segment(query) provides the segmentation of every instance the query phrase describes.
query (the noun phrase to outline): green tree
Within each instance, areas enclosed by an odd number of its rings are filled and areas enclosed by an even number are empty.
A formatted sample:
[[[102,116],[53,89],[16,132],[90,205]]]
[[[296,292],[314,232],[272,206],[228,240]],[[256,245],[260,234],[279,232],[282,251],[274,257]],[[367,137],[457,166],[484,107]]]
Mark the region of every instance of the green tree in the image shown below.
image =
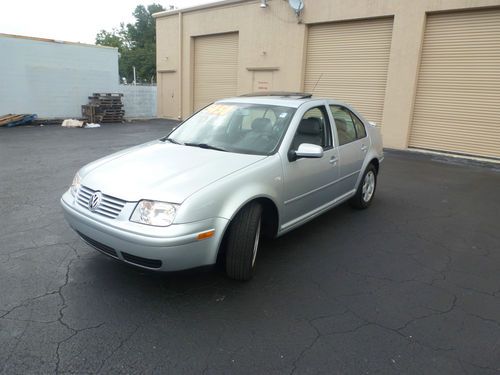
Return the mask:
[[[96,44],[104,46],[114,47],[118,48],[119,53],[121,54],[125,51],[130,48],[130,43],[124,23],[121,23],[119,28],[113,28],[111,32],[105,30],[101,30],[96,36]]]
[[[120,77],[125,77],[129,83],[133,81],[133,68],[135,65],[137,81],[143,83],[150,82],[156,78],[156,36],[155,21],[151,14],[166,10],[159,4],[154,3],[146,7],[138,4],[133,13],[135,20],[134,24],[127,24],[121,23],[119,28],[114,28],[110,31],[102,30],[96,35],[96,44],[106,46],[117,47],[120,54],[119,63],[119,69]],[[169,8],[174,9],[171,5]]]

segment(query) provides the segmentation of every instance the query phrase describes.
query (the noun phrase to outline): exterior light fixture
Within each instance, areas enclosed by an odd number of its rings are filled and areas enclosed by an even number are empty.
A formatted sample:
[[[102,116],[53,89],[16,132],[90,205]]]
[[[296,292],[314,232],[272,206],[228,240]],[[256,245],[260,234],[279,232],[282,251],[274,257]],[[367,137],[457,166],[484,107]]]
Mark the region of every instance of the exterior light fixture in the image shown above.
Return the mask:
[[[267,8],[268,4],[267,5],[267,0],[261,0],[260,3],[260,7],[263,8]]]

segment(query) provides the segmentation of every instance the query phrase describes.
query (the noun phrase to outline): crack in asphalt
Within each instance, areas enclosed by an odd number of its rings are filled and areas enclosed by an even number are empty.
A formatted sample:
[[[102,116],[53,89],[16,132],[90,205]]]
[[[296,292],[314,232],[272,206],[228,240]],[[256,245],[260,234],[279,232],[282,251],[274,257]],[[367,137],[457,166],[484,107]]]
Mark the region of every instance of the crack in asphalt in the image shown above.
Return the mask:
[[[7,310],[3,310],[4,312],[1,316],[0,314],[0,319],[7,319],[6,317],[13,312],[18,309],[22,307],[26,307],[27,306],[34,301],[51,295],[58,294],[58,290],[54,290],[52,291],[46,292],[40,295],[28,298],[24,300],[20,303]]]
[[[292,368],[290,372],[290,375],[294,374],[297,369],[297,365],[307,351],[311,350],[317,342],[321,336],[320,332],[315,326],[310,324],[316,333],[316,334],[312,341],[308,345],[303,348],[296,358],[292,363]]]
[[[93,329],[97,329],[104,325],[106,323],[101,323],[95,326],[88,327],[80,329],[76,329],[72,328],[68,325],[66,323],[62,323],[66,328],[72,331],[72,332],[69,336],[62,340],[58,342],[57,343],[56,352],[56,356],[55,371],[54,369],[55,374],[59,374],[60,372],[60,355],[59,351],[61,346],[62,345],[80,333],[89,330]]]
[[[29,326],[29,323],[27,323],[23,329],[23,330],[19,336],[17,337],[16,338],[16,343],[10,352],[4,363],[3,367],[2,368],[2,374],[7,366],[7,365],[16,351],[26,332]]]
[[[300,361],[306,352],[310,351],[314,347],[321,337],[332,336],[340,334],[349,334],[357,332],[358,330],[371,324],[372,323],[366,322],[366,321],[351,329],[343,330],[339,330],[331,332],[326,333],[322,333],[319,328],[314,325],[314,321],[342,315],[348,312],[352,312],[348,309],[342,313],[336,313],[329,315],[324,315],[307,320],[307,323],[312,327],[315,332],[315,336],[310,343],[303,348],[295,359],[292,363],[292,368],[290,372],[290,375],[294,374],[297,370],[297,366]]]
[[[75,256],[67,263],[64,283],[58,288],[57,293],[61,300],[61,307],[59,310],[59,317],[57,320],[61,325],[71,332],[67,337],[57,343],[55,352],[56,356],[55,371],[56,375],[60,373],[60,350],[62,345],[67,342],[80,333],[89,330],[93,329],[97,329],[103,326],[106,322],[103,322],[94,326],[87,327],[80,329],[76,329],[72,327],[64,321],[64,311],[68,306],[64,295],[63,290],[69,283],[71,267],[73,263],[80,259],[76,249],[72,245],[68,245],[73,252]]]
[[[55,352],[56,356],[55,371],[57,375],[60,371],[60,349],[63,344],[71,339],[81,332],[92,329],[97,329],[104,325],[104,322],[97,325],[78,329],[72,327],[64,321],[64,311],[67,307],[66,299],[63,293],[63,289],[69,284],[70,272],[72,264],[80,258],[76,249],[72,246],[72,242],[68,243],[59,243],[62,245],[67,245],[70,249],[61,261],[57,267],[60,267],[66,260],[70,254],[76,255],[70,260],[66,266],[66,270],[63,283],[55,290],[50,291],[34,297],[29,298],[7,310],[1,310],[4,312],[0,315],[0,319],[18,321],[27,323],[24,327],[23,332],[16,338],[17,340],[16,344],[7,358],[4,363],[3,370],[5,369],[30,325],[32,323],[48,324],[57,322],[66,329],[71,332],[67,337],[57,342]],[[35,301],[51,295],[58,295],[61,302],[61,306],[58,312],[58,319],[48,321],[29,319],[25,319],[9,318],[8,316],[19,308],[28,306]],[[12,252],[11,254],[21,251],[27,250],[27,248]],[[31,317],[34,311],[30,311],[30,315]]]
[[[500,291],[490,292],[479,290],[475,288],[462,286],[463,285],[458,285],[454,284],[454,286],[460,289],[464,290],[478,294],[480,294],[496,298],[499,297],[500,297],[499,295],[497,295]]]
[[[394,247],[372,246],[368,252],[357,255],[370,257],[368,272],[363,272],[366,266],[343,262],[349,267],[333,266],[328,272],[338,272],[341,279],[348,283],[353,279],[356,285],[335,289],[319,276],[312,280],[297,278],[299,282],[312,282],[306,293],[313,292],[322,299],[303,320],[306,335],[294,341],[294,355],[281,362],[290,373],[298,373],[308,364],[310,353],[319,350],[325,337],[338,335],[341,340],[356,335],[360,339],[375,326],[381,330],[380,335],[396,335],[412,346],[407,352],[427,350],[458,364],[464,373],[476,373],[482,371],[500,372],[491,359],[476,356],[479,350],[494,351],[495,347],[480,346],[475,351],[461,348],[470,320],[486,331],[496,333],[500,328],[500,320],[495,316],[500,291],[495,278],[483,275],[482,263],[488,265],[487,272],[494,273],[500,258],[494,246],[500,239],[492,224],[479,228],[472,228],[474,237],[467,230],[451,229],[443,224],[443,235],[437,229],[427,233],[429,227],[446,223],[451,219],[460,221],[466,206],[429,207],[404,193],[405,186],[393,185],[385,188],[385,202],[389,204],[387,211],[378,211],[377,220],[383,220],[383,225],[365,225],[363,236],[377,241],[396,232],[398,237]],[[0,320],[22,322],[13,325],[16,329],[5,346],[0,372],[10,369],[37,324],[54,324],[57,339],[50,341],[50,358],[39,358],[50,365],[56,373],[66,373],[74,355],[81,356],[88,348],[71,351],[73,342],[80,342],[78,335],[90,329],[101,335],[112,322],[105,318],[99,318],[83,328],[73,321],[72,301],[81,301],[71,293],[78,267],[85,258],[84,251],[76,245],[77,241],[61,234],[59,206],[36,201],[23,191],[18,194],[2,195],[2,212],[8,212],[15,206],[19,212],[32,211],[30,217],[17,216],[14,221],[0,227],[0,265],[5,268],[15,266],[20,254],[26,251],[26,258],[40,248],[52,246],[66,246],[71,249],[65,254],[61,251],[59,260],[49,265],[57,270],[56,275],[30,298],[20,294],[0,309]],[[248,296],[248,289],[220,285],[220,280],[196,286],[181,283],[179,288],[161,285],[157,290],[163,301],[175,311],[172,318],[198,307],[198,295],[205,297],[213,291],[215,295],[232,293],[235,297]],[[92,365],[101,374],[118,363],[118,353],[127,353],[126,349],[141,342],[139,331],[147,326],[134,325],[133,319],[127,329],[112,337],[106,344],[111,351],[101,351]],[[392,320],[383,319],[383,311],[364,310],[372,307],[362,302],[364,296],[370,299],[380,298],[382,304],[387,294],[405,292],[411,290],[429,292],[429,297],[411,299],[411,304]],[[210,360],[218,354],[217,348],[224,351],[224,355],[233,358],[241,351],[250,349],[245,345],[224,349],[232,327],[228,325],[227,332],[219,330],[208,340],[202,337],[211,346],[189,355],[198,360],[202,373],[215,372]],[[425,336],[435,324],[442,321],[454,330],[458,338],[433,339]],[[395,268],[373,267],[377,256],[393,257],[408,267],[402,272],[392,272]],[[283,261],[292,269],[309,254],[296,252],[292,260],[269,255],[269,266],[279,266]],[[315,227],[309,240],[316,236],[323,240],[332,238],[327,230]],[[5,171],[13,173],[16,184],[26,172],[26,168],[18,167]],[[45,298],[41,303],[44,308],[50,308],[50,315],[38,315],[36,302]],[[231,306],[238,312],[242,307],[227,297],[223,307]],[[176,370],[182,364],[173,357],[170,369]],[[238,328],[245,324],[245,318],[233,317]],[[352,227],[359,221],[352,213],[347,219]],[[293,313],[305,314],[299,308],[283,318],[296,318]],[[284,238],[280,246],[293,246],[293,242]],[[478,267],[468,267],[467,260],[478,261]],[[330,314],[324,309],[334,303],[335,312]],[[56,194],[49,193],[50,202],[56,202]],[[39,176],[30,182],[43,181],[47,176]],[[2,178],[2,190],[10,189]],[[347,318],[340,323],[327,320]],[[473,306],[482,302],[489,303],[484,306]],[[474,339],[483,337],[472,333]],[[74,159],[74,166],[82,161]],[[338,360],[344,360],[337,351]],[[328,249],[330,255],[334,254],[334,250]],[[454,241],[447,242],[451,235]],[[337,260],[343,261],[342,254]],[[463,219],[462,224],[470,223]]]
[[[432,351],[442,353],[448,358],[459,362],[462,367],[464,363],[479,369],[494,371],[499,371],[499,368],[494,368],[477,364],[448,354],[456,349],[455,347],[445,348],[433,346],[429,344],[421,342],[412,336],[408,336],[402,332],[412,324],[418,321],[436,316],[445,315],[450,313],[456,309],[459,300],[457,295],[447,290],[440,288],[453,296],[453,299],[449,307],[444,310],[434,309],[434,312],[413,318],[407,321],[402,325],[396,328],[388,327],[378,322],[367,319],[361,316],[349,307],[345,306],[344,312],[318,316],[308,320],[308,324],[313,328],[316,334],[312,341],[303,348],[292,364],[291,374],[296,372],[298,364],[307,351],[311,351],[321,337],[330,336],[341,334],[351,334],[356,332],[360,329],[372,325],[396,334],[402,337],[410,343],[415,343]],[[347,330],[340,330],[326,333],[322,333],[319,328],[314,325],[314,322],[321,319],[325,319],[341,315],[349,312],[359,319],[362,323],[354,328]],[[488,319],[476,314],[469,313],[460,308],[460,310],[465,314],[496,325],[500,328],[500,322],[493,319]],[[384,278],[380,279],[394,283],[404,283],[415,280],[395,280]],[[354,272],[356,276],[379,279],[370,275]],[[344,271],[350,273],[349,269]],[[364,295],[370,293],[360,293]],[[422,281],[416,280],[418,282]]]
[[[98,369],[97,369],[95,373],[97,374],[101,373],[101,371],[104,366],[110,358],[122,348],[125,344],[125,343],[129,341],[132,337],[140,328],[140,326],[136,326],[136,328],[128,335],[122,340],[120,342],[116,348],[112,350],[112,352],[102,360],[100,365]]]
[[[7,310],[0,316],[0,319],[4,319],[20,321],[28,323],[24,327],[23,332],[16,338],[17,340],[16,344],[4,363],[3,369],[5,369],[11,359],[19,344],[30,325],[30,323],[37,323],[48,324],[57,322],[67,329],[72,332],[69,336],[57,343],[56,352],[56,357],[55,372],[59,374],[59,365],[60,361],[59,350],[61,345],[79,333],[86,330],[98,328],[104,324],[104,323],[94,326],[81,329],[75,329],[71,327],[65,322],[63,321],[64,315],[64,310],[67,306],[65,298],[62,290],[69,284],[69,276],[72,263],[78,259],[78,254],[76,257],[70,260],[67,265],[63,284],[59,286],[57,290],[50,291],[34,297],[29,298]],[[20,319],[10,318],[7,316],[19,308],[28,306],[28,305],[37,300],[52,295],[58,295],[61,301],[61,307],[58,312],[59,316],[58,319],[51,321],[41,321],[30,319]],[[66,255],[60,263],[59,266],[63,263],[72,252],[70,249]],[[70,245],[68,245],[73,252],[76,250]],[[34,312],[30,311],[30,318]]]
[[[500,329],[500,321],[483,317],[480,315],[472,313],[468,313],[462,309],[460,310],[464,312],[464,313],[470,316],[476,317],[477,318],[483,321],[491,323],[497,325]]]

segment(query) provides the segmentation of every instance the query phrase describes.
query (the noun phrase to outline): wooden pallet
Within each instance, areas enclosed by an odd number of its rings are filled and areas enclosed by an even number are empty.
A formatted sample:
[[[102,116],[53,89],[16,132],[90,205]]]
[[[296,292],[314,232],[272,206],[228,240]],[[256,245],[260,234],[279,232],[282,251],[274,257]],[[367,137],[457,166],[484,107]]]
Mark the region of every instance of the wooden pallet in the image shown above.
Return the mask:
[[[113,97],[123,97],[123,93],[94,93],[91,95],[96,96]]]
[[[0,119],[0,126],[3,126],[15,121],[18,121],[24,118],[25,115],[21,115],[7,114],[8,115],[1,116]]]
[[[123,122],[123,117],[125,113],[122,101],[123,94],[119,93],[93,93],[92,96],[88,96],[89,104],[82,106],[82,115],[92,122]]]
[[[0,126],[5,126],[10,127],[19,125],[23,125],[33,123],[31,122],[37,118],[36,114],[8,114],[6,115],[0,116]]]

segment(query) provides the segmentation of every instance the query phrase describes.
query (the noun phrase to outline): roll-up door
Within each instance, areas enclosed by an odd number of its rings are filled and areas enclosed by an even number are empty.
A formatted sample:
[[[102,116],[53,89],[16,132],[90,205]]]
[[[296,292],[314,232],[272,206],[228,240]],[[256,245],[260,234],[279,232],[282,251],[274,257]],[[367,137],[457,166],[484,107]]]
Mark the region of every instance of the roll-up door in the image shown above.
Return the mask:
[[[196,37],[194,41],[194,110],[197,110],[215,100],[236,95],[237,91],[238,57],[238,33],[231,33],[229,34],[224,34]]]
[[[304,87],[305,91],[311,92],[316,96],[338,99],[351,104],[367,118],[381,126],[391,42],[393,18],[381,18],[314,25],[309,27]]]
[[[409,143],[411,147],[490,157],[500,158],[500,9],[429,15],[427,18],[413,117]]]

